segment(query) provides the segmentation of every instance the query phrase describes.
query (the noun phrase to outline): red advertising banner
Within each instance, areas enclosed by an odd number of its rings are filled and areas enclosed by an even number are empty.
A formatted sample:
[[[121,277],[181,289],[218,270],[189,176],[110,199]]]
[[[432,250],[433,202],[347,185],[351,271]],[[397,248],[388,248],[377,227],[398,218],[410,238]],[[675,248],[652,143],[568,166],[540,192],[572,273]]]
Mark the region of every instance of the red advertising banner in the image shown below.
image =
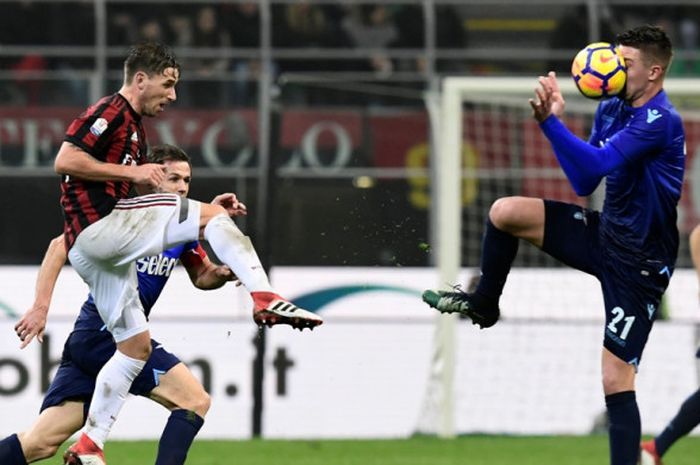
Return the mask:
[[[278,165],[294,168],[319,167],[341,169],[345,167],[417,168],[427,167],[430,159],[429,124],[426,112],[415,109],[346,109],[289,109],[280,114],[272,137],[273,159]],[[561,173],[547,141],[532,121],[514,118],[506,112],[473,110],[465,113],[463,125],[463,166],[476,175],[465,178],[465,205],[484,193],[482,185],[497,180],[508,187],[501,195],[512,194],[551,198],[583,204],[587,201],[576,197]],[[145,119],[150,144],[169,143],[180,145],[191,154],[195,166],[214,168],[232,168],[256,166],[258,116],[256,110],[180,110],[172,107],[159,117]],[[0,170],[4,167],[25,168],[50,167],[68,124],[84,108],[0,107]],[[700,221],[700,190],[693,181],[700,176],[700,161],[697,167],[695,154],[700,148],[700,121],[686,120],[687,156],[685,184],[679,210],[681,231],[688,231]],[[567,125],[583,138],[586,124],[585,118],[568,118]],[[428,178],[407,179],[411,187],[429,196]],[[424,198],[411,203],[417,208],[428,208],[429,202]]]

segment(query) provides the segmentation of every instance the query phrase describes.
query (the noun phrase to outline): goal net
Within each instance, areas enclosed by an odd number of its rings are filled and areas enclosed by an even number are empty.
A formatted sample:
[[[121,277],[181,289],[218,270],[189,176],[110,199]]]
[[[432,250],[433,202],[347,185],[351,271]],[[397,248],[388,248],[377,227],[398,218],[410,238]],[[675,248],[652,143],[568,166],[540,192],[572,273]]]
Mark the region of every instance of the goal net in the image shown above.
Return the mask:
[[[602,296],[595,278],[567,268],[529,244],[522,242],[501,301],[502,321],[494,328],[481,332],[453,317],[436,317],[433,360],[427,391],[416,432],[446,436],[469,432],[545,434],[585,433],[594,430],[604,409],[599,364],[604,322]],[[514,195],[554,199],[599,210],[604,196],[604,182],[590,198],[577,197],[558,165],[550,145],[533,119],[528,101],[537,85],[537,79],[448,77],[443,80],[441,92],[430,114],[435,141],[433,196],[436,201],[433,232],[440,287],[452,282],[466,286],[478,273],[484,223],[492,202],[501,197]],[[681,240],[677,269],[664,300],[664,309],[669,321],[656,324],[646,349],[637,387],[645,431],[657,431],[669,420],[682,400],[698,386],[695,362],[698,288],[688,251],[687,236],[699,220],[700,192],[696,186],[698,168],[694,156],[700,145],[700,81],[691,79],[679,80],[667,80],[666,89],[684,118],[687,144],[686,180],[679,212]],[[597,102],[581,98],[570,79],[561,79],[567,104],[565,125],[584,140],[589,134]],[[667,399],[662,406],[653,399]]]

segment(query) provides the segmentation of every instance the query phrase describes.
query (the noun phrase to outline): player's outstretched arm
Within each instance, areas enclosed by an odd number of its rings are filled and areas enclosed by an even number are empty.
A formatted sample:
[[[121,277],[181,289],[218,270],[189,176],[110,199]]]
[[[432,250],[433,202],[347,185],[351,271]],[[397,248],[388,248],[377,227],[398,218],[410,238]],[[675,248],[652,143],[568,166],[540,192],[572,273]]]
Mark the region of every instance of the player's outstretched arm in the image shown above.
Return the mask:
[[[38,273],[35,288],[35,301],[15,326],[15,331],[21,342],[20,349],[25,348],[35,337],[42,343],[48,313],[55,285],[61,270],[67,260],[67,255],[63,233],[50,242]]]

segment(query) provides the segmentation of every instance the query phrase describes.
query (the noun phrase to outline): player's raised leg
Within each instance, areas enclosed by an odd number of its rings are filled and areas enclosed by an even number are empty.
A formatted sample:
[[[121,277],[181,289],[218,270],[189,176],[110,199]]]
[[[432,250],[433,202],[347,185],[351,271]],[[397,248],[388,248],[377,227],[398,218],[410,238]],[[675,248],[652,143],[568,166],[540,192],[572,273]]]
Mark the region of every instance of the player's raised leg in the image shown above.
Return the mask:
[[[432,307],[443,313],[460,313],[468,317],[482,328],[493,326],[497,322],[500,315],[499,300],[513,261],[517,253],[519,239],[527,240],[538,247],[542,247],[545,215],[544,202],[540,199],[521,197],[508,197],[497,200],[490,209],[482,244],[481,277],[474,293],[467,293],[456,287],[453,291],[427,290],[423,293],[423,300]]]
[[[286,324],[299,329],[316,327],[324,322],[319,316],[296,306],[276,293],[270,283],[266,273],[249,238],[243,234],[231,219],[226,209],[218,205],[206,204],[202,203],[200,226],[203,236],[209,243],[216,254],[236,275],[250,293],[254,303],[254,319],[257,324],[271,326],[277,324]]]

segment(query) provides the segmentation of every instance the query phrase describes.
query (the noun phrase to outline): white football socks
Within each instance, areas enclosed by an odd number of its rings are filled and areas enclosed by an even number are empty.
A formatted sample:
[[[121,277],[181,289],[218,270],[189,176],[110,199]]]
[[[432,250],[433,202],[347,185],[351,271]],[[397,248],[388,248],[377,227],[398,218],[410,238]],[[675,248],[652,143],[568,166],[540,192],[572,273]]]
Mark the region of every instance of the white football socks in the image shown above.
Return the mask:
[[[147,362],[129,357],[117,350],[109,361],[103,366],[96,379],[95,388],[84,431],[86,435],[102,449],[112,427],[127,397],[130,388],[134,380],[142,370]]]
[[[220,214],[211,219],[204,230],[204,237],[209,243],[217,257],[233,271],[249,292],[274,292],[264,269],[248,236],[244,235],[231,219],[225,214]]]

